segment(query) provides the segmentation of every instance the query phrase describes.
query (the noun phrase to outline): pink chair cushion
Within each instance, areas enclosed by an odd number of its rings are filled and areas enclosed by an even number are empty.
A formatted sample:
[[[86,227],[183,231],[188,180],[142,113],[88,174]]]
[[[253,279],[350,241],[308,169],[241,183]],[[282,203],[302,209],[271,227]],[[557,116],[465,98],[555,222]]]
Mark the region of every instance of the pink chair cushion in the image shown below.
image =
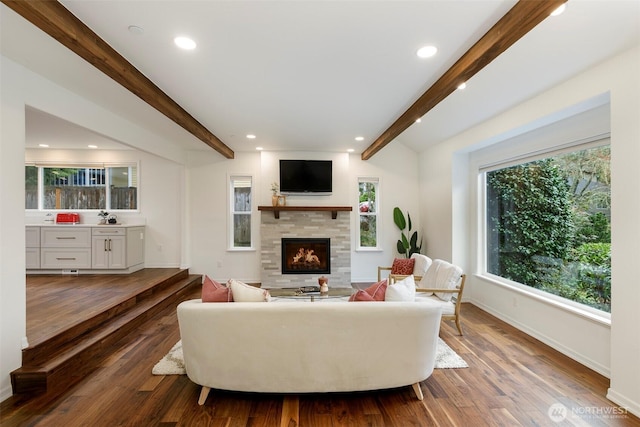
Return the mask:
[[[395,258],[393,262],[391,270],[391,274],[404,275],[409,275],[413,274],[414,265],[415,265],[415,258],[403,259]]]

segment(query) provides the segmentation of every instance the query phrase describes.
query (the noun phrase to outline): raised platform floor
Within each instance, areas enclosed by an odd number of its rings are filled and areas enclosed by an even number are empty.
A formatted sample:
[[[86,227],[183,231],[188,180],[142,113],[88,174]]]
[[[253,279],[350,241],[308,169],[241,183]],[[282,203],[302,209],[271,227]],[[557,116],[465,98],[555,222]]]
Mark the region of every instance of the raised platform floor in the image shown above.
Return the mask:
[[[60,391],[92,371],[110,352],[111,347],[138,326],[163,309],[187,299],[201,283],[201,276],[189,274],[187,269],[144,269],[129,275],[86,275],[74,276],[52,275],[27,275],[27,333],[28,347],[23,350],[22,367],[11,373],[13,392],[34,394]]]

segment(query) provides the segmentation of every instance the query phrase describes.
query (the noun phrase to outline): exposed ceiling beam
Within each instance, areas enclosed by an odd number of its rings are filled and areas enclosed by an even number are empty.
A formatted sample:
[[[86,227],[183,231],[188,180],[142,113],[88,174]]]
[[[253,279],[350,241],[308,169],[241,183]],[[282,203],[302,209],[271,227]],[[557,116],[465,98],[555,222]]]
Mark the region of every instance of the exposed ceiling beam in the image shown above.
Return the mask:
[[[234,159],[234,152],[218,138],[200,123],[88,27],[65,8],[62,4],[54,0],[36,1],[14,0],[0,0],[5,4],[26,19],[101,71],[196,137],[228,159]]]
[[[459,85],[467,81],[550,15],[553,11],[568,0],[520,0],[477,42],[421,96],[385,131],[362,153],[361,158],[366,161],[388,144],[449,95],[456,90]]]

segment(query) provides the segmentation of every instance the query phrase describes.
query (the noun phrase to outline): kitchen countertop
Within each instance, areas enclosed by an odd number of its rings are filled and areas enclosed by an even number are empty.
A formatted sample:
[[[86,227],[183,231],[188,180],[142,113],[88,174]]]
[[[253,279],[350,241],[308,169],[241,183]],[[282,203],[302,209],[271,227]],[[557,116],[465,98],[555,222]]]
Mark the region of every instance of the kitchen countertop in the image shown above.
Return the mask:
[[[124,228],[132,227],[136,227],[145,226],[145,224],[126,223],[108,224],[103,224],[79,223],[48,223],[43,222],[39,223],[28,223],[24,226],[31,227],[55,227],[53,226],[62,227],[126,227]]]

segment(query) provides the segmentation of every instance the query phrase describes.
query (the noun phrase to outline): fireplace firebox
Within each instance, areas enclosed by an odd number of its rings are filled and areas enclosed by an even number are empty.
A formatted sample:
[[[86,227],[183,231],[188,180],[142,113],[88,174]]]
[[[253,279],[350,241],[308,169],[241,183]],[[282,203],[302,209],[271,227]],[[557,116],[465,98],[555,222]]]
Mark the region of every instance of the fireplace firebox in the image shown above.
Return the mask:
[[[282,238],[282,274],[330,274],[330,238]]]

